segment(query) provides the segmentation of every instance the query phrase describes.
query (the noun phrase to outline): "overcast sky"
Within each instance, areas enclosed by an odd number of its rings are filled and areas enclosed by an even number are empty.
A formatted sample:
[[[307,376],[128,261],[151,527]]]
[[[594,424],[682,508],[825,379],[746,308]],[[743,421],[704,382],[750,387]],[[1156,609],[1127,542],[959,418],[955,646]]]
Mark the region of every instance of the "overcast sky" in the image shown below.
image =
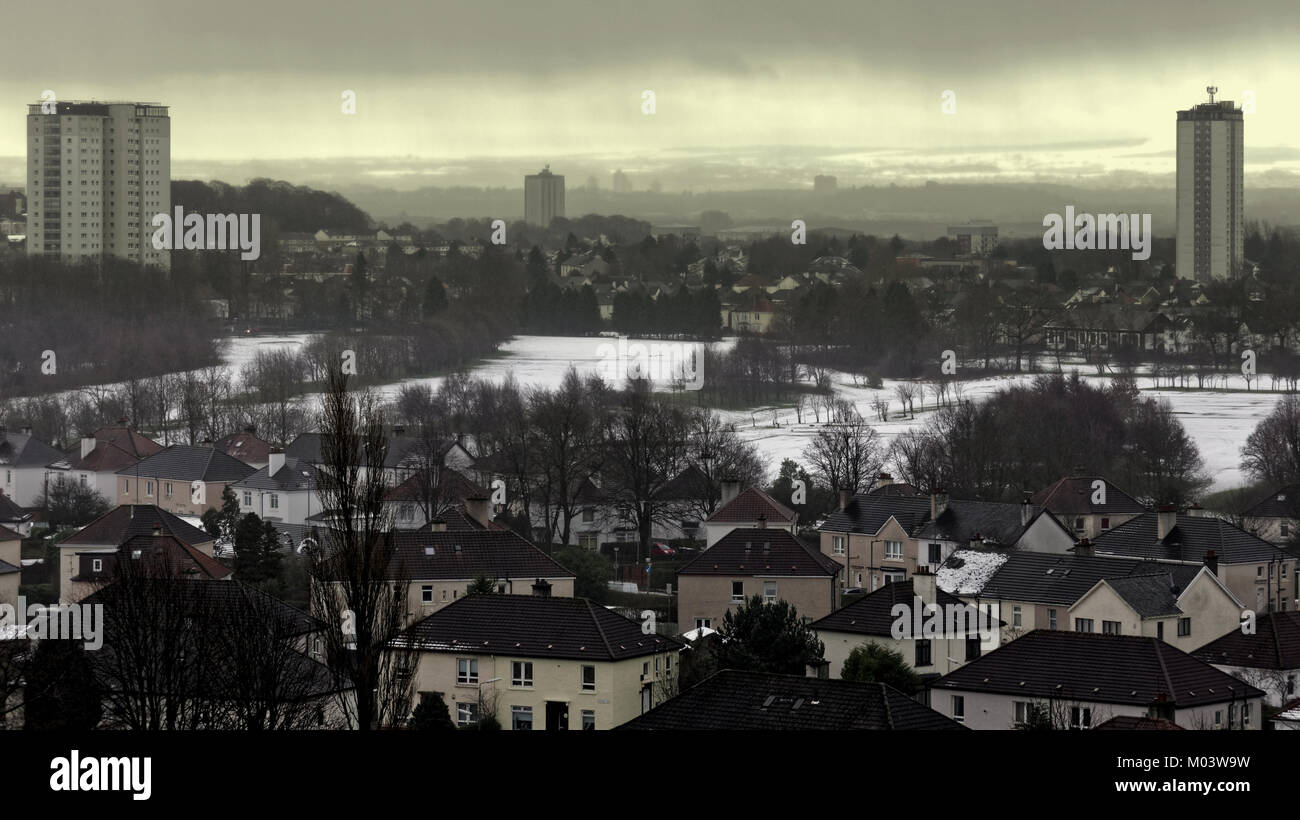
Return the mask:
[[[1173,165],[1174,111],[1202,101],[1211,81],[1231,100],[1253,90],[1258,110],[1246,118],[1249,184],[1300,184],[1300,117],[1295,86],[1300,73],[1300,10],[1293,1],[1224,3],[1195,0],[910,2],[785,0],[543,2],[312,2],[137,0],[112,5],[45,0],[6,7],[0,45],[7,68],[0,85],[9,115],[0,120],[0,178],[22,168],[25,105],[50,88],[59,98],[155,100],[171,106],[173,176],[212,175],[226,163],[264,160],[290,170],[289,160],[372,158],[367,176],[376,184],[513,184],[543,158],[585,169],[602,176],[619,166],[646,177],[675,164],[701,169],[700,188],[810,182],[809,171],[837,173],[842,184],[937,179],[1096,181],[1119,178],[1169,183]],[[340,112],[344,90],[356,91],[357,114]],[[655,91],[656,114],[642,114],[642,91]],[[940,110],[944,90],[956,93],[956,114]]]

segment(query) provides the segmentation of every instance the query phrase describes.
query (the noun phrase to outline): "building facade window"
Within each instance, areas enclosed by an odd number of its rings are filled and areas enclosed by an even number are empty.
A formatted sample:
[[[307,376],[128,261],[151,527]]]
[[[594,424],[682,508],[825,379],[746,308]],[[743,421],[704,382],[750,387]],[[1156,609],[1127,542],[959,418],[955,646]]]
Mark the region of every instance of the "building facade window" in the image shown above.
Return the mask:
[[[743,602],[744,598],[743,581],[733,580],[731,590],[731,602]]]
[[[891,560],[901,560],[903,556],[903,542],[888,540],[885,543],[885,558]]]
[[[955,721],[964,722],[964,696],[953,695],[951,700],[952,710],[952,717]]]
[[[461,658],[457,660],[457,682],[461,684],[477,684],[479,679],[478,674],[478,660],[471,658]]]
[[[931,641],[927,639],[919,639],[915,641],[915,667],[931,666]]]
[[[1090,633],[1094,631],[1093,619],[1083,618],[1075,618],[1075,632],[1086,632]]]
[[[1191,635],[1191,617],[1184,617],[1179,619],[1178,624],[1178,637],[1186,637]]]
[[[777,602],[777,582],[764,582],[764,603],[771,604]]]
[[[1102,625],[1103,634],[1114,635],[1121,635],[1121,622],[1117,621],[1113,621],[1103,620]]]
[[[594,691],[596,688],[596,667],[593,665],[583,665],[581,668],[581,686],[583,691]]]
[[[511,728],[514,730],[533,730],[533,715],[531,706],[517,706],[512,706],[512,723]]]
[[[529,662],[514,661],[512,664],[512,685],[516,686],[529,687],[533,686],[533,664]]]

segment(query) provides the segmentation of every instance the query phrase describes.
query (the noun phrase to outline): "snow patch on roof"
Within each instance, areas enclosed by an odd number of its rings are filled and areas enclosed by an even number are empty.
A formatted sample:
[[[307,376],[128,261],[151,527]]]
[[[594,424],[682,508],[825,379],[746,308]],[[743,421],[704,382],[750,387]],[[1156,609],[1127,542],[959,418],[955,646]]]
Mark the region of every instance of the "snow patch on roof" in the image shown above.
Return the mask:
[[[979,593],[987,582],[1008,559],[1005,553],[970,550],[957,550],[946,560],[937,573],[937,584],[939,589],[954,595],[974,595]]]

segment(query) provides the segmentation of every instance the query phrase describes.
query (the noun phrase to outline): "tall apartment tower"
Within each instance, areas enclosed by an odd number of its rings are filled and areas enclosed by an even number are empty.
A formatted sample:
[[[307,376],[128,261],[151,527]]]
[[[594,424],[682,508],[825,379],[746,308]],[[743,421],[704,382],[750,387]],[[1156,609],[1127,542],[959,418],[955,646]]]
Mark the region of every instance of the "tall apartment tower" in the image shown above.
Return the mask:
[[[553,219],[565,217],[565,186],[564,177],[552,174],[548,164],[540,173],[526,176],[524,189],[525,207],[525,222],[547,228]]]
[[[1177,112],[1177,203],[1176,272],[1178,277],[1203,281],[1220,280],[1237,276],[1243,261],[1243,112],[1230,101],[1214,101],[1217,88],[1208,86],[1209,102]]]
[[[155,103],[67,101],[31,104],[27,115],[28,177],[28,253],[54,255],[71,262],[111,255],[169,269],[170,251],[154,249],[151,239],[155,229],[151,222],[155,214],[171,212],[170,185],[170,119],[167,107]]]

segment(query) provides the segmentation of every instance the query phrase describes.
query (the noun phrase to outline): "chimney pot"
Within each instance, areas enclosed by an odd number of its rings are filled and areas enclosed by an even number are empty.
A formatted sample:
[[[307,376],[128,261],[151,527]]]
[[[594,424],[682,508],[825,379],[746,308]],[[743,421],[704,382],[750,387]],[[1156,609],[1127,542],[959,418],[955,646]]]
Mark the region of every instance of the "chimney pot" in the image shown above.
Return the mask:
[[[1089,538],[1084,537],[1075,544],[1074,553],[1076,557],[1093,557],[1095,554],[1095,549]]]
[[[931,520],[936,520],[946,511],[948,502],[948,495],[946,490],[941,487],[936,487],[932,493],[930,498],[931,502],[930,507]]]
[[[847,508],[851,498],[851,492],[847,489],[839,489],[839,509],[842,511]]]
[[[1159,507],[1157,514],[1157,538],[1162,541],[1168,536],[1177,523],[1177,512],[1175,507],[1171,505],[1163,505]]]
[[[1218,568],[1219,560],[1216,551],[1211,549],[1207,551],[1204,557],[1204,564],[1213,574],[1218,575]]]

